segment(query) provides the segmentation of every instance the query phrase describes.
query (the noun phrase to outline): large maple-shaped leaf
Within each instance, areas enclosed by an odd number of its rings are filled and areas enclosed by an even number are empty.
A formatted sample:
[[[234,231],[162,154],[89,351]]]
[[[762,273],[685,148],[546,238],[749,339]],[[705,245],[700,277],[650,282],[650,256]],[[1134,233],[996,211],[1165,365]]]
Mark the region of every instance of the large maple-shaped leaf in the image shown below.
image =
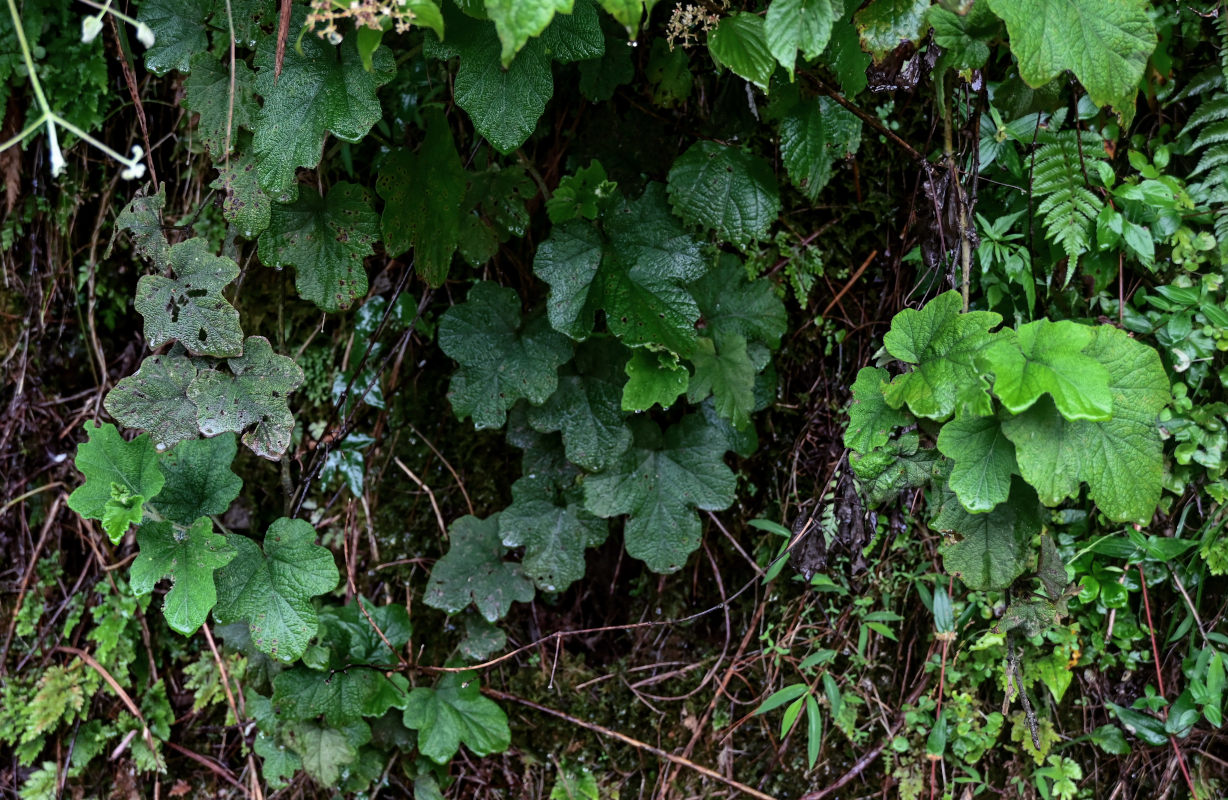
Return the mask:
[[[676,160],[670,171],[668,181],[669,198],[674,211],[685,220],[716,232],[723,239],[740,246],[765,238],[780,212],[780,201],[777,183],[769,163],[760,157],[740,149],[711,142],[700,142],[693,145]]]
[[[142,434],[130,442],[123,440],[114,425],[87,422],[84,426],[88,439],[78,445],[74,465],[85,477],[85,483],[73,490],[66,504],[85,519],[114,520],[114,525],[103,524],[114,543],[127,531],[130,521],[139,521],[141,504],[156,497],[164,485],[164,477],[159,468],[156,450],[148,434]],[[136,515],[116,513],[126,509],[136,511]]]
[[[296,286],[301,297],[311,301],[325,311],[343,310],[367,293],[368,283],[363,260],[374,252],[373,244],[379,237],[379,217],[370,206],[367,190],[358,185],[342,182],[331,187],[326,197],[321,197],[312,187],[303,187],[293,204],[272,204],[268,228],[259,237],[258,246],[261,262],[274,267],[294,266],[296,270]]]
[[[952,290],[936,297],[919,310],[906,308],[893,318],[890,331],[884,336],[884,346],[893,357],[913,366],[912,371],[899,376],[884,388],[887,404],[896,409],[906,404],[914,415],[939,420],[949,417],[960,405],[979,415],[987,415],[992,407],[987,386],[976,363],[977,357],[996,337],[988,331],[1002,321],[1000,315],[986,311],[960,312],[962,301],[958,292]]]
[[[289,445],[294,423],[288,404],[288,396],[304,381],[304,373],[291,359],[274,353],[271,345],[265,337],[253,336],[245,340],[243,357],[228,359],[230,374],[214,369],[202,370],[188,387],[188,396],[198,409],[198,427],[205,436],[213,436],[225,432],[244,433],[243,442],[258,455],[271,460],[277,460]]]
[[[437,764],[447,764],[463,744],[476,755],[483,756],[506,750],[510,743],[510,732],[505,714],[497,704],[481,694],[478,676],[474,672],[446,673],[434,688],[417,687],[410,695],[404,718],[404,725],[418,732],[418,750]]]
[[[315,544],[315,530],[304,520],[280,518],[270,526],[265,537],[263,550],[252,540],[240,534],[226,537],[238,555],[215,575],[218,597],[214,615],[222,625],[245,620],[248,624],[253,642],[258,649],[287,663],[300,658],[318,628],[318,617],[310,598],[330,591],[336,587],[339,577],[331,551]]]
[[[256,125],[254,147],[260,183],[277,202],[292,202],[297,196],[296,171],[298,167],[315,168],[319,162],[327,133],[348,142],[358,142],[383,115],[375,90],[394,76],[394,59],[389,48],[379,48],[373,54],[371,71],[365,70],[353,36],[347,36],[339,47],[313,35],[301,37],[298,47],[286,47],[280,77],[275,77],[276,37],[265,37],[257,52],[255,88],[264,100]],[[301,27],[303,18],[297,14],[293,25]]]
[[[233,151],[237,143],[239,127],[254,130],[259,110],[254,94],[254,74],[243,60],[234,61],[233,95],[230,67],[205,50],[193,55],[191,61],[192,72],[184,81],[184,107],[199,114],[197,132],[201,141],[219,163],[225,153]]]
[[[243,480],[230,469],[238,448],[234,434],[222,434],[213,438],[186,441],[159,456],[159,465],[165,477],[165,485],[157,497],[156,507],[161,516],[186,526],[201,516],[224,514],[242,489]]]
[[[427,135],[419,151],[395,150],[384,162],[376,183],[377,192],[386,200],[381,222],[385,247],[389,256],[398,256],[413,247],[415,269],[431,287],[439,287],[445,280],[460,239],[463,203],[466,191],[466,173],[456,150],[449,126],[441,114],[428,115]]]
[[[544,318],[536,318],[522,324],[519,298],[514,290],[484,280],[474,285],[465,302],[452,307],[440,318],[438,335],[440,348],[462,366],[451,379],[448,396],[458,417],[471,416],[477,429],[503,427],[508,409],[520,398],[527,398],[531,403],[542,404],[558,386],[557,369],[572,356],[572,347],[567,338],[550,329]]]
[[[534,595],[533,585],[524,575],[520,565],[502,560],[507,550],[501,540],[499,529],[499,514],[483,520],[470,516],[461,517],[449,526],[450,546],[448,553],[434,564],[424,597],[427,605],[453,613],[459,612],[472,602],[483,617],[492,622],[506,615],[513,601],[530,602]]]
[[[621,401],[626,376],[622,369],[630,352],[616,341],[607,338],[589,340],[578,347],[575,358],[577,374],[567,374],[559,376],[557,389],[542,406],[529,408],[528,419],[533,427],[542,432],[561,431],[568,460],[590,471],[600,471],[630,447],[632,436],[624,417]]]
[[[989,7],[1006,23],[1012,52],[1018,60],[1021,78],[1032,87],[1042,87],[1068,68],[1084,86],[1091,100],[1099,106],[1110,105],[1128,121],[1133,116],[1135,96],[1147,62],[1157,43],[1157,33],[1146,3],[1139,0],[989,0]]]
[[[768,47],[772,54],[787,71],[792,80],[797,53],[800,48],[806,60],[812,60],[818,57],[826,47],[834,24],[844,13],[843,0],[775,0],[768,7],[765,19],[765,34]]]
[[[1091,344],[1083,352],[1103,365],[1108,371],[1114,416],[1105,422],[1064,419],[1050,399],[1043,398],[1022,414],[1003,423],[1004,434],[1014,443],[1021,476],[1037,488],[1041,501],[1050,506],[1077,495],[1080,483],[1087,483],[1090,497],[1104,514],[1114,521],[1147,524],[1155,512],[1163,481],[1162,443],[1157,415],[1170,400],[1170,386],[1158,353],[1112,326],[1098,326]]]
[[[685,417],[662,434],[653,422],[643,419],[634,420],[635,443],[609,470],[589,476],[584,483],[585,506],[594,514],[605,518],[628,513],[624,534],[627,553],[644,561],[655,572],[666,573],[678,570],[700,543],[701,523],[694,509],[721,510],[733,503],[736,478],[723,460],[727,441],[719,430],[707,424],[701,415],[694,414]]]
[[[552,327],[580,341],[592,332],[597,311],[604,310],[607,325],[626,345],[659,345],[683,356],[689,355],[694,346],[699,309],[685,285],[700,278],[707,269],[697,241],[687,233],[669,210],[662,185],[652,183],[638,200],[624,204],[604,218],[604,234],[593,225],[577,220],[555,227],[550,238],[539,247],[534,266],[536,274],[552,286],[547,308]]]
[[[889,377],[886,370],[875,367],[863,367],[859,372],[851,388],[852,400],[848,410],[849,422],[843,438],[844,446],[858,453],[865,454],[886,444],[893,430],[908,423],[911,418],[906,412],[888,406],[883,397],[883,386]]]
[[[754,386],[756,370],[747,352],[747,342],[740,334],[726,333],[715,338],[701,337],[691,357],[694,373],[689,382],[687,393],[688,400],[693,403],[702,402],[710,393],[714,398],[714,408],[720,416],[731,421],[735,428],[744,429],[749,425],[750,417],[755,405]]]
[[[527,476],[519,479],[512,485],[513,503],[499,515],[499,529],[503,544],[509,547],[524,547],[523,572],[543,591],[560,592],[585,575],[585,549],[602,544],[606,539],[609,523],[586,512],[578,499],[558,492],[549,477]]]
[[[1052,322],[1042,319],[1020,326],[1016,333],[1003,336],[984,352],[984,362],[994,373],[993,391],[1006,408],[1017,414],[1032,406],[1043,394],[1049,394],[1064,417],[1071,420],[1106,420],[1112,416],[1112,398],[1109,388],[1109,375],[1104,366],[1082,351],[1092,342],[1094,328],[1070,321]]]
[[[155,37],[154,44],[145,51],[145,67],[160,77],[173,69],[188,74],[191,56],[208,49],[208,40],[206,22],[214,9],[214,0],[147,0],[139,6],[139,20],[149,26]]]
[[[936,511],[929,524],[932,529],[957,535],[942,547],[944,567],[948,573],[958,576],[972,590],[1004,589],[1023,572],[1027,565],[1026,548],[1032,537],[1041,527],[1038,504],[1035,491],[1021,481],[1015,480],[1009,499],[987,514],[970,514],[954,494],[945,490],[940,491]]]
[[[238,356],[242,353],[243,335],[237,310],[222,296],[222,289],[239,275],[239,268],[231,259],[213,255],[209,244],[203,238],[192,238],[170,248],[167,260],[174,276],[146,275],[138,281],[135,308],[144,318],[144,332],[150,348],[155,349],[173,340],[179,341],[191,354],[218,357]]]
[[[107,395],[103,406],[125,427],[145,429],[159,450],[165,450],[184,440],[198,437],[197,407],[187,395],[188,388],[200,371],[194,360],[186,356],[166,354],[147,357],[136,373],[121,380]]]
[[[1018,472],[1013,444],[1006,437],[997,417],[957,416],[943,426],[937,441],[938,450],[954,461],[948,484],[965,508],[972,513],[988,512],[1009,497],[1012,475]]]
[[[788,321],[785,306],[773,289],[772,282],[764,279],[749,280],[744,266],[731,254],[723,254],[712,269],[687,287],[694,298],[701,313],[700,328],[713,337],[737,333],[748,341],[757,340],[773,349],[779,347],[781,337],[787,329]]]
[[[213,524],[208,517],[202,516],[184,529],[168,521],[149,521],[136,530],[139,553],[131,568],[130,578],[132,591],[138,596],[149,594],[163,577],[169,578],[173,584],[164,601],[163,610],[170,628],[186,636],[192,635],[205,621],[217,598],[214,580],[214,571],[226,565],[237,555],[237,551],[224,536],[214,533]]]
[[[485,0],[486,15],[494,24],[501,43],[501,64],[506,69],[516,54],[530,38],[538,36],[549,26],[556,13],[571,14],[575,0]]]

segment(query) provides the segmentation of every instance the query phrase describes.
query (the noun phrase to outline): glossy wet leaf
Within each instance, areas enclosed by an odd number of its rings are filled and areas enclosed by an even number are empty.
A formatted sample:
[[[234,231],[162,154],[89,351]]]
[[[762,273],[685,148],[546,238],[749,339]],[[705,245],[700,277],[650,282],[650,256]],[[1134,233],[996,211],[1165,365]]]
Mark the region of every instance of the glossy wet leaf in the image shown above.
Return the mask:
[[[787,108],[780,117],[780,150],[783,163],[792,183],[810,200],[816,200],[831,179],[835,164],[857,153],[861,140],[861,120],[827,97],[801,98]]]
[[[139,20],[149,26],[155,36],[154,45],[145,50],[145,67],[159,77],[173,70],[185,73],[189,72],[191,55],[208,50],[208,43],[206,23],[214,8],[213,0],[147,0],[139,6]]]
[[[510,745],[510,732],[505,713],[495,702],[481,695],[476,672],[446,673],[434,688],[420,686],[411,693],[404,717],[405,726],[418,731],[418,748],[421,753],[438,764],[447,764],[463,744],[478,757],[505,750]]]
[[[503,544],[509,547],[525,547],[525,553],[521,563],[524,574],[534,582],[539,589],[549,592],[560,592],[585,575],[585,550],[605,542],[609,524],[587,512],[578,498],[558,493],[547,477],[525,476],[512,485],[513,502],[499,515],[499,529]]]
[[[424,597],[427,605],[452,613],[461,611],[472,602],[485,619],[492,622],[505,616],[514,601],[529,602],[534,598],[533,584],[525,577],[519,564],[502,560],[507,551],[500,537],[499,514],[483,520],[465,515],[449,526],[450,544],[448,551],[433,567]]]
[[[237,311],[222,294],[222,289],[238,276],[239,268],[231,259],[214,255],[208,242],[201,238],[192,238],[170,248],[166,256],[174,277],[163,275],[145,275],[138,282],[134,308],[144,317],[144,332],[150,349],[156,349],[171,341],[179,341],[191,354],[226,357],[242,355],[243,335]]]
[[[501,43],[500,59],[503,67],[507,68],[516,54],[530,38],[539,36],[551,22],[556,13],[571,14],[575,0],[485,0],[486,15],[494,24]]]
[[[723,239],[741,246],[765,238],[780,212],[780,202],[776,179],[769,163],[758,156],[740,149],[711,142],[700,142],[687,149],[675,162],[669,173],[668,188],[671,206],[677,214],[687,221],[715,231]]]
[[[153,521],[145,523],[137,531],[138,555],[131,568],[130,577],[132,591],[138,596],[151,593],[162,578],[169,578],[173,585],[164,598],[163,609],[167,622],[172,629],[186,636],[193,635],[205,621],[217,600],[213,572],[229,563],[238,553],[225,537],[214,532],[212,520],[203,515],[185,528],[168,521]]]

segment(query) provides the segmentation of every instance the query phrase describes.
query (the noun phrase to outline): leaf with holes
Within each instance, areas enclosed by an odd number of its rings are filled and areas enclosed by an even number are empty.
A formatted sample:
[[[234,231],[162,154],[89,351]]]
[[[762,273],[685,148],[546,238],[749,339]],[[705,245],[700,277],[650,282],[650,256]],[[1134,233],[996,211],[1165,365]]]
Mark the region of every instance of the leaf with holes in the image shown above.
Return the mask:
[[[168,521],[145,522],[137,531],[138,555],[131,568],[130,578],[132,591],[138,596],[150,594],[163,577],[171,579],[172,587],[164,599],[163,611],[170,628],[186,636],[194,634],[204,622],[217,600],[214,579],[214,571],[225,566],[238,554],[224,536],[214,533],[213,524],[208,517],[202,516],[184,529]]]
[[[948,484],[967,510],[975,514],[989,511],[1008,498],[1011,488],[1012,476],[1018,472],[1014,446],[1003,433],[1001,423],[994,417],[957,416],[943,426],[937,441],[938,450],[954,462]]]
[[[702,277],[708,268],[697,241],[687,233],[669,210],[662,185],[650,184],[638,201],[626,202],[603,218],[604,230],[577,220],[556,227],[538,249],[534,265],[535,273],[552,286],[547,307],[552,327],[576,340],[583,340],[593,332],[597,311],[604,310],[608,328],[628,346],[661,346],[686,357],[694,347],[699,309],[685,285]]]
[[[243,480],[230,469],[237,452],[237,443],[234,434],[222,434],[213,438],[186,441],[159,456],[159,466],[165,476],[165,483],[157,498],[156,508],[162,516],[181,525],[188,525],[201,516],[224,514],[242,490]]]
[[[133,238],[135,251],[158,269],[165,269],[168,259],[169,245],[163,227],[163,213],[165,206],[165,185],[152,195],[139,195],[131,200],[118,215],[115,221],[115,229],[128,231]],[[114,243],[114,239],[104,254],[104,258],[109,258]]]
[[[1169,382],[1157,352],[1114,327],[1097,326],[1092,343],[1081,351],[1107,368],[1114,415],[1107,421],[1066,420],[1049,398],[1042,398],[1020,415],[1003,423],[1003,430],[1015,446],[1021,475],[1038,490],[1041,501],[1051,506],[1078,494],[1081,482],[1088,484],[1089,496],[1103,513],[1113,521],[1146,524],[1152,518],[1160,498],[1164,468],[1158,415],[1171,399]]]
[[[668,186],[671,206],[684,220],[716,232],[723,239],[740,246],[765,238],[780,212],[780,201],[776,180],[769,163],[760,157],[736,148],[710,142],[700,142],[693,145],[676,160],[669,173]]]
[[[252,336],[245,341],[243,357],[228,359],[230,375],[215,368],[202,370],[187,388],[188,398],[197,405],[199,430],[207,437],[225,432],[244,433],[243,442],[258,455],[271,460],[277,460],[289,445],[294,423],[288,404],[288,396],[304,381],[304,372],[289,358],[274,354],[270,343],[264,337]]]
[[[561,431],[568,460],[590,471],[601,471],[631,445],[631,433],[625,422],[621,401],[626,376],[622,369],[630,352],[613,339],[591,339],[577,348],[575,360],[576,374],[560,375],[557,389],[542,406],[529,408],[528,420],[535,429],[545,433]]]
[[[208,242],[200,238],[193,238],[169,248],[168,261],[174,276],[146,275],[138,281],[135,308],[144,318],[144,332],[150,348],[155,349],[173,340],[178,341],[193,355],[207,355],[220,358],[242,355],[243,337],[237,310],[222,296],[222,289],[238,276],[239,268],[231,259],[213,255]]]
[[[1095,328],[1070,321],[1053,322],[1042,319],[1020,326],[1015,333],[1002,336],[984,354],[984,362],[994,373],[993,391],[1006,408],[1017,415],[1029,408],[1044,394],[1050,395],[1061,414],[1068,420],[1108,420],[1112,415],[1112,396],[1109,389],[1109,375],[1104,366],[1082,351],[1092,342]]]
[[[462,743],[476,755],[483,756],[506,750],[510,743],[510,732],[505,714],[495,702],[481,695],[478,677],[474,672],[446,673],[434,688],[417,687],[410,695],[404,718],[404,725],[418,732],[418,747],[420,752],[438,764],[447,764],[457,752]]]
[[[501,541],[499,518],[497,514],[484,520],[468,515],[457,520],[449,527],[450,547],[446,555],[437,562],[431,572],[424,599],[428,606],[441,609],[451,614],[462,610],[472,602],[486,620],[493,622],[505,616],[514,601],[529,602],[534,598],[534,586],[524,575],[520,565],[502,560],[507,550]]]
[[[442,315],[439,324],[439,344],[444,353],[459,362],[462,367],[452,376],[448,396],[459,418],[471,416],[477,429],[503,427],[508,409],[521,397],[539,406],[558,388],[557,369],[572,356],[572,345],[565,337],[551,329],[542,317],[522,323],[519,298],[514,290],[484,280],[474,285],[464,303],[454,306]]]
[[[301,297],[311,301],[326,312],[348,309],[353,301],[366,295],[369,286],[363,260],[374,253],[373,244],[379,238],[380,218],[371,208],[367,191],[361,186],[340,181],[331,188],[326,197],[321,197],[312,187],[303,187],[294,204],[273,204],[268,229],[259,235],[258,246],[261,262],[274,267],[294,266],[296,270],[296,286]]]
[[[895,428],[908,424],[911,418],[906,412],[889,407],[883,399],[883,387],[890,375],[885,369],[863,366],[851,388],[852,400],[848,410],[849,422],[843,438],[844,446],[858,453],[866,454],[886,444]]]
[[[633,419],[634,444],[613,466],[604,472],[588,476],[584,482],[585,505],[590,512],[605,518],[628,513],[624,533],[627,552],[646,563],[654,572],[665,573],[677,571],[699,544],[702,525],[694,509],[714,511],[726,508],[734,501],[735,476],[722,459],[727,446],[725,436],[701,416],[692,413],[662,433],[655,423],[642,418]]]
[[[962,301],[958,292],[950,291],[936,297],[919,310],[906,308],[893,318],[890,331],[884,337],[884,348],[894,357],[913,366],[912,371],[899,376],[883,388],[887,405],[898,409],[906,404],[914,415],[940,420],[950,416],[958,407],[967,409],[979,416],[987,415],[992,408],[987,386],[976,363],[976,357],[998,337],[988,331],[1002,322],[999,314],[983,311],[960,313]]]
[[[577,498],[557,491],[548,477],[528,475],[519,479],[512,486],[513,502],[499,515],[499,530],[503,544],[509,547],[525,547],[522,570],[542,591],[561,592],[585,575],[585,549],[602,544],[606,539],[609,523],[587,512]]]
[[[264,100],[257,121],[253,146],[260,184],[276,202],[289,203],[297,198],[296,168],[316,168],[328,133],[346,142],[359,142],[383,114],[375,90],[394,76],[394,58],[388,47],[375,50],[372,70],[365,70],[353,36],[347,36],[339,48],[314,35],[302,36],[297,47],[286,47],[280,77],[275,77],[276,37],[264,37],[257,51],[255,88]],[[301,29],[304,12],[300,6],[291,25]]]
[[[87,422],[84,427],[88,440],[78,445],[74,465],[85,477],[85,483],[74,490],[68,498],[67,506],[84,518],[102,520],[109,516],[115,521],[106,531],[114,543],[127,531],[132,515],[119,513],[125,508],[139,510],[141,503],[154,499],[163,487],[165,478],[159,468],[156,450],[148,434],[142,434],[130,442],[123,440],[115,426],[109,423],[101,425]]]
[[[242,134],[237,152],[228,161],[217,165],[219,174],[209,187],[224,192],[222,207],[223,218],[233,226],[234,231],[245,239],[253,240],[268,227],[271,213],[271,201],[259,184],[254,157],[251,153],[250,136]]]
[[[334,590],[339,577],[331,552],[315,544],[315,529],[304,520],[280,518],[270,526],[265,537],[263,550],[252,540],[244,536],[231,534],[227,539],[238,555],[215,575],[218,599],[214,614],[220,624],[247,621],[253,642],[259,650],[285,662],[291,662],[301,657],[318,628],[318,617],[310,598]]]
[[[198,374],[198,367],[193,359],[184,355],[168,355],[147,356],[136,373],[123,379],[108,393],[104,405],[108,412],[125,427],[146,429],[158,450],[166,450],[185,440],[198,437],[197,407],[187,394],[189,386]]]
[[[234,61],[233,94],[231,68],[205,50],[192,55],[191,72],[184,82],[184,107],[198,114],[197,132],[202,142],[216,161],[224,161],[223,156],[236,148],[240,126],[250,131],[255,130],[259,107],[254,94],[254,74],[243,60]]]

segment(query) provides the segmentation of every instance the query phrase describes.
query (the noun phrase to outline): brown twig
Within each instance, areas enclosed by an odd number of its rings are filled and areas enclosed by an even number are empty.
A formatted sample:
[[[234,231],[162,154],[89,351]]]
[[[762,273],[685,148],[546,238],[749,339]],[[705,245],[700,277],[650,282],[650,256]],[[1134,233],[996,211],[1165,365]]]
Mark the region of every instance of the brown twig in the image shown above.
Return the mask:
[[[55,649],[60,652],[75,656],[80,659],[97,672],[112,689],[127,709],[141,723],[143,736],[155,761],[160,761],[152,733],[141,711],[128,694],[110,673],[96,660],[83,650],[67,645],[59,645]]]
[[[878,250],[873,250],[849,279],[842,288],[826,306],[819,316],[821,318],[825,318],[827,314],[842,298],[852,287],[865,271],[873,260],[878,254]]]
[[[448,537],[447,526],[433,492],[428,485],[424,482],[397,457],[394,456],[394,463],[421,488],[427,493],[441,532],[442,537],[446,540]]]
[[[122,45],[117,22],[113,14],[106,14],[118,52],[121,69],[136,111],[137,119],[142,134],[142,138],[145,148],[145,158],[151,180],[154,186],[158,185],[157,177],[152,156],[152,148],[149,137],[147,120],[139,90],[136,83],[135,74],[129,61],[129,55],[125,50]]]

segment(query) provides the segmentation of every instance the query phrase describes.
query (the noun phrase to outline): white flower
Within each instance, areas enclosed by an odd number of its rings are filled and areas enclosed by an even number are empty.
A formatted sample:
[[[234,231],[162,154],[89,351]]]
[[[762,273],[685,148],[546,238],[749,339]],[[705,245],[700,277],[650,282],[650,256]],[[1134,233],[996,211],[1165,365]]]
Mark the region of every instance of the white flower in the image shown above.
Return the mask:
[[[149,48],[155,44],[155,35],[151,28],[144,22],[140,22],[137,27],[137,37],[144,47]]]
[[[51,171],[53,178],[57,178],[65,171],[66,164],[59,146],[57,133],[53,122],[48,121],[47,125],[49,144],[49,154],[51,167]]]
[[[138,145],[133,145],[132,150],[131,162],[126,169],[121,172],[121,178],[127,180],[140,179],[145,173],[145,166],[140,161],[144,154],[143,148]]]
[[[92,42],[99,34],[102,30],[101,14],[97,16],[87,16],[82,19],[82,42],[87,44]]]

